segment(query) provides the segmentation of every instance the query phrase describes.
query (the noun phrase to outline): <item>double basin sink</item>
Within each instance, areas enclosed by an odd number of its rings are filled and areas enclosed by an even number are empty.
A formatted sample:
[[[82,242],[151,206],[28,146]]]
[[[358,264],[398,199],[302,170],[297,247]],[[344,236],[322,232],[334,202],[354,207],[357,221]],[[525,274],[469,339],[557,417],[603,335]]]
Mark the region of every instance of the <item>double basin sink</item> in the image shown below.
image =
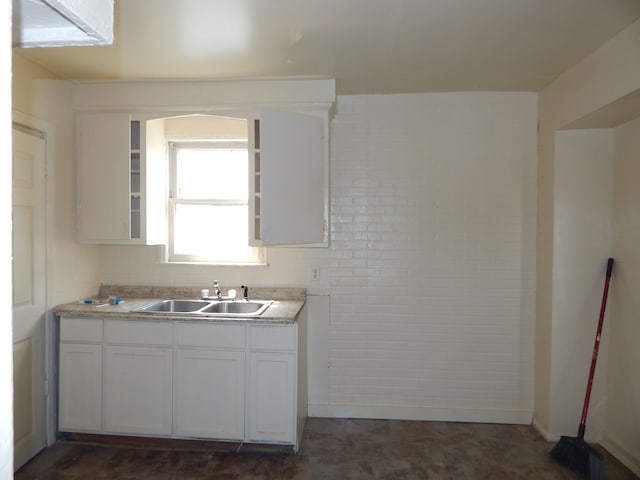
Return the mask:
[[[176,313],[199,316],[204,315],[210,316],[257,317],[263,314],[273,301],[251,300],[227,301],[188,299],[167,299],[154,302],[135,309],[134,312],[155,313]]]

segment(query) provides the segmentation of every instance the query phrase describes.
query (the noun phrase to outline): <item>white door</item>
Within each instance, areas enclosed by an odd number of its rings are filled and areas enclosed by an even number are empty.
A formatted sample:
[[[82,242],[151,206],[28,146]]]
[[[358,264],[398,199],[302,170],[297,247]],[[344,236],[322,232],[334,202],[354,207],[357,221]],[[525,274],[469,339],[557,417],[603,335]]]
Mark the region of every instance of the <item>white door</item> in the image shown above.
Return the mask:
[[[46,281],[45,277],[46,241],[45,139],[14,127],[13,132],[13,178],[12,182],[13,252],[13,337],[14,385],[14,470],[18,468],[46,446],[45,347]]]

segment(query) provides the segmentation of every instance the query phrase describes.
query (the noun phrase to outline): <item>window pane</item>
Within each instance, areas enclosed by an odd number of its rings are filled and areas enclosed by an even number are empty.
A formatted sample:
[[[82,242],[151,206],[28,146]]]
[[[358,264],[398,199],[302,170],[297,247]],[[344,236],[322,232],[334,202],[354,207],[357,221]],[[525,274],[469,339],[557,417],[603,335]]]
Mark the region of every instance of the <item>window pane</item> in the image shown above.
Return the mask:
[[[246,149],[190,148],[178,148],[177,152],[176,165],[177,174],[176,178],[177,192],[179,198],[190,199],[209,199],[246,200],[248,196],[248,158]]]
[[[255,261],[254,254],[254,249],[248,246],[247,206],[226,206],[204,205],[176,204],[174,222],[174,254],[183,255],[200,256],[203,260],[218,261]]]

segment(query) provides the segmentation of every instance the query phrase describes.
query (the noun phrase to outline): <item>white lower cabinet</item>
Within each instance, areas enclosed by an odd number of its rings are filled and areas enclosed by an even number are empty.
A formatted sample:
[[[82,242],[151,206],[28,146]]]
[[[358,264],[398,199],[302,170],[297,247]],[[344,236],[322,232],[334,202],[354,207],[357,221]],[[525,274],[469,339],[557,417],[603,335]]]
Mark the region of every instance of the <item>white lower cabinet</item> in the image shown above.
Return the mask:
[[[180,436],[237,440],[244,440],[244,413],[245,351],[219,351],[177,350],[175,358],[176,364],[175,415],[175,433]]]
[[[294,443],[296,430],[295,425],[296,416],[295,409],[295,354],[290,353],[250,352],[250,371],[249,422],[249,440],[259,442],[271,442]]]
[[[64,431],[79,431],[96,432],[101,430],[102,406],[102,345],[90,344],[73,344],[61,343],[60,348],[59,403],[59,430]]]
[[[104,329],[105,344],[103,374],[104,395],[103,432],[110,433],[168,435],[172,434],[173,351],[173,329],[172,322],[162,321],[136,321],[120,319],[105,320]]]
[[[69,318],[62,318],[60,326],[59,372],[58,392],[59,396],[59,411],[58,418],[60,431],[99,432],[102,427],[102,382],[103,324],[101,319]]]
[[[174,434],[180,436],[244,441],[246,346],[246,325],[236,324],[200,322],[175,322],[175,414]]]
[[[306,415],[306,390],[304,349],[298,338],[299,328],[305,318],[302,313],[297,324],[258,325],[241,322],[209,322],[205,321],[73,318],[61,318],[59,425],[61,431],[209,439],[291,445],[297,452]]]
[[[171,348],[107,345],[105,349],[104,378],[104,432],[111,433],[170,435],[172,428],[172,361],[173,353]]]

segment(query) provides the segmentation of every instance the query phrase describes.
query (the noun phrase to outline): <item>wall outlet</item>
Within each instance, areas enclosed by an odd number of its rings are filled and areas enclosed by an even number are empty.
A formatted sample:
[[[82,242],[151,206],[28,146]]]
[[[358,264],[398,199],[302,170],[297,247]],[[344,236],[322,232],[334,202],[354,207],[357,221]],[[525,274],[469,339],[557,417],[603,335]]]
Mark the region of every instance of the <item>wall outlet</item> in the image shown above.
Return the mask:
[[[312,281],[319,281],[320,279],[320,268],[319,266],[315,266],[313,267],[312,268]]]

